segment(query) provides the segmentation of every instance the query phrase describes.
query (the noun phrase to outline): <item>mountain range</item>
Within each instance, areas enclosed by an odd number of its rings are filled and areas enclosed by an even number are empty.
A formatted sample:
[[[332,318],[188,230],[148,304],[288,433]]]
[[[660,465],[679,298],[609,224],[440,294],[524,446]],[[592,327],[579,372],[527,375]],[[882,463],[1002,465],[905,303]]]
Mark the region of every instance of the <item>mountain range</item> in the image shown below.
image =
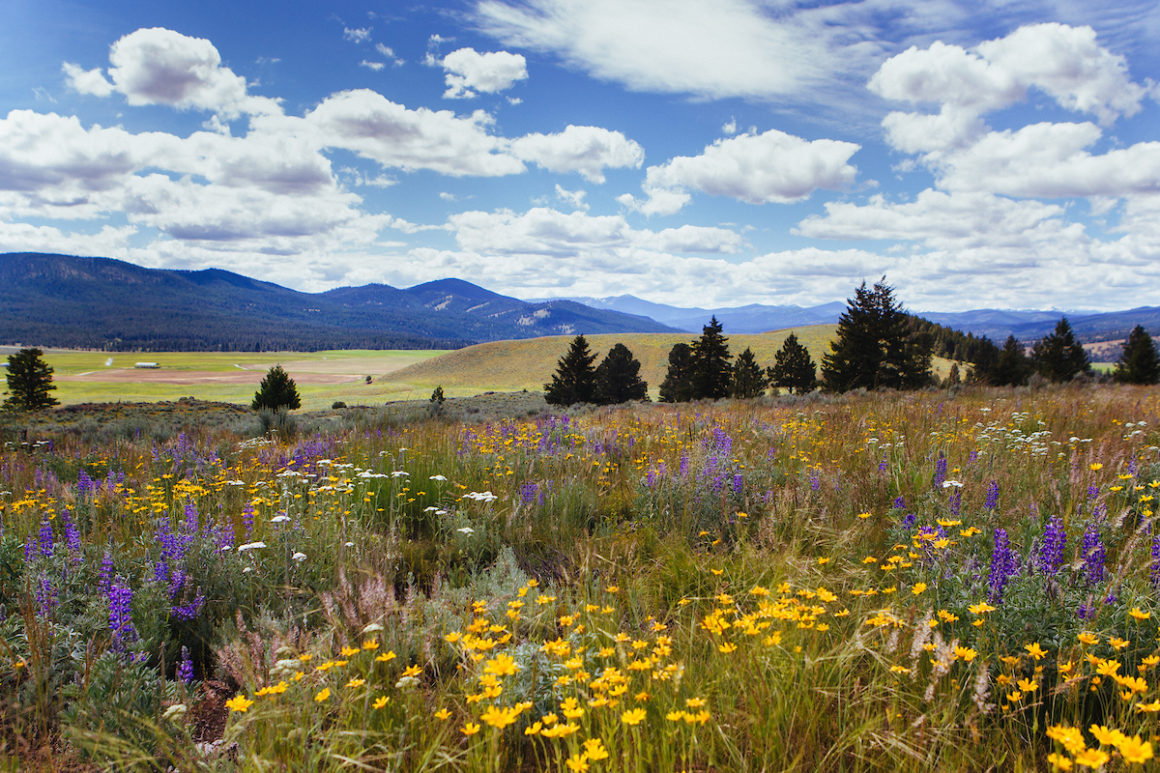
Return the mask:
[[[220,269],[192,271],[146,268],[116,259],[37,253],[0,253],[0,343],[116,350],[308,350],[354,348],[457,348],[479,342],[557,335],[616,333],[697,333],[715,315],[728,333],[750,333],[836,322],[847,305],[837,301],[810,307],[756,304],[723,308],[685,308],[650,302],[631,295],[528,301],[502,295],[460,279],[448,278],[402,289],[383,284],[336,288],[322,293],[306,293]],[[1001,343],[1011,333],[1026,343],[1049,333],[1064,312],[984,309],[964,312],[918,312],[931,321]],[[1121,340],[1137,323],[1160,335],[1160,307],[1145,307],[1124,311],[1066,315],[1081,341]]]
[[[644,317],[593,308],[569,300],[532,303],[504,296],[462,280],[444,279],[401,290],[384,284],[337,288],[323,293],[305,293],[219,269],[191,271],[146,268],[115,259],[35,253],[0,253],[0,342],[117,350],[308,350],[354,348],[454,348],[485,341],[583,333],[626,332],[674,332],[671,328]]]
[[[1066,316],[1077,336],[1086,342],[1123,339],[1136,324],[1143,325],[1153,335],[1160,335],[1160,307],[1141,307],[1128,310],[1109,312],[981,309],[961,312],[938,312],[916,311],[915,315],[954,329],[990,338],[1000,345],[1010,334],[1024,342],[1030,342],[1051,332],[1062,316]],[[702,327],[713,315],[722,323],[726,332],[741,333],[757,333],[797,326],[820,324],[835,324],[847,305],[841,302],[831,302],[815,306],[772,305],[754,304],[738,307],[714,308],[685,308],[650,302],[630,295],[598,298],[580,297],[570,299],[591,307],[646,316],[682,331],[700,333]]]

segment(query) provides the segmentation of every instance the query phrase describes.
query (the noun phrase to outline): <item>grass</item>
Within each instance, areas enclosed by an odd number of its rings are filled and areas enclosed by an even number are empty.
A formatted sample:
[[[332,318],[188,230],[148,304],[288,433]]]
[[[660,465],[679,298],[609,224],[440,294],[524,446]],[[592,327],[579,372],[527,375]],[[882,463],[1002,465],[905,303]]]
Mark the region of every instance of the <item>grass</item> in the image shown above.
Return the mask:
[[[246,410],[194,402],[61,409],[4,435],[0,455],[0,757],[16,760],[15,769],[343,770],[350,769],[489,771],[1043,770],[1067,765],[1123,771],[1149,768],[1160,729],[1159,539],[1151,533],[1160,486],[1160,397],[1153,388],[1078,384],[1040,389],[977,389],[590,408],[552,414],[533,393],[449,399],[439,416],[424,401],[341,411],[303,412],[278,434],[261,438]]]

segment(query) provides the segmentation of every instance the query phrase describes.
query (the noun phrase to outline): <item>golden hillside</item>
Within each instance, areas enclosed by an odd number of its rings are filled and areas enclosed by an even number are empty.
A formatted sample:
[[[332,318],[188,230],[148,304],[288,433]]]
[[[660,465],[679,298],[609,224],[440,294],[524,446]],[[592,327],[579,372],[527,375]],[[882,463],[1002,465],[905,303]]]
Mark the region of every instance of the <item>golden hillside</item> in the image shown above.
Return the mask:
[[[393,372],[390,376],[391,381],[419,384],[440,384],[448,389],[541,390],[555,370],[559,358],[566,353],[573,336],[555,336],[540,338],[483,343],[455,351]],[[606,334],[586,336],[591,350],[598,356],[597,363],[613,345],[619,342],[627,346],[642,364],[641,375],[649,384],[651,393],[655,396],[666,371],[669,349],[678,342],[692,342],[698,335],[687,334]],[[752,348],[758,363],[764,367],[772,364],[776,352],[790,333],[794,331],[816,362],[820,362],[836,329],[836,325],[817,325],[791,328],[759,334],[727,335],[730,352],[734,356],[748,347]]]

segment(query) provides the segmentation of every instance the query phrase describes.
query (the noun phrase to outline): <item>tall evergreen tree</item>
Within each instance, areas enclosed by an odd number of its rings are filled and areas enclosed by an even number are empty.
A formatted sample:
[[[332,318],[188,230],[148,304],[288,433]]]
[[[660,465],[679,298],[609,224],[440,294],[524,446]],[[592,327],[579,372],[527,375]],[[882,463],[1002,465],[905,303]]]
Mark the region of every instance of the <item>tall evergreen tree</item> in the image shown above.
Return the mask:
[[[8,356],[6,377],[9,397],[3,403],[4,409],[17,410],[38,410],[58,405],[59,401],[48,392],[57,388],[52,382],[54,370],[42,359],[43,351],[38,348],[23,348],[16,353]]]
[[[886,284],[884,278],[868,290],[865,282],[855,290],[855,298],[848,301],[848,308],[840,317],[836,340],[831,343],[831,351],[823,357],[822,372],[824,384],[831,391],[842,392],[859,388],[916,388],[931,383],[931,342],[929,336],[908,330],[907,316],[893,296],[893,288]]]
[[[640,378],[640,363],[623,343],[617,343],[610,350],[595,370],[596,385],[595,402],[602,404],[619,404],[631,401],[648,400],[648,384]]]
[[[1155,384],[1160,382],[1160,360],[1155,343],[1149,333],[1138,324],[1131,332],[1122,348],[1122,352],[1114,373],[1116,380],[1124,383],[1143,384]]]
[[[666,375],[659,388],[661,402],[675,403],[693,400],[693,356],[692,347],[685,343],[677,343],[671,349],[668,356],[668,366]]]
[[[726,338],[722,333],[723,325],[713,316],[709,324],[703,327],[702,336],[692,344],[693,364],[693,399],[718,399],[728,396],[731,377],[730,356]]]
[[[261,382],[251,404],[252,409],[257,410],[265,408],[276,410],[283,408],[292,410],[300,407],[301,403],[299,394],[294,381],[278,363],[271,368]]]
[[[761,396],[768,386],[768,378],[766,372],[758,364],[751,348],[748,347],[738,355],[732,367],[732,373],[729,391],[730,396],[737,399],[749,399]]]
[[[1036,371],[1053,382],[1061,382],[1070,381],[1077,374],[1090,371],[1090,363],[1087,355],[1081,344],[1076,339],[1070,325],[1065,317],[1061,317],[1052,333],[1043,337],[1034,345],[1031,359]]]
[[[817,387],[816,365],[808,351],[799,341],[795,333],[790,333],[783,342],[782,347],[776,352],[774,365],[768,370],[771,386],[787,389],[790,394],[810,392]]]
[[[1030,361],[1026,354],[1023,346],[1013,335],[1009,335],[998,355],[994,366],[988,378],[988,383],[998,386],[1023,385],[1031,374],[1033,369]]]
[[[567,406],[577,403],[594,403],[596,392],[596,378],[594,364],[597,355],[590,352],[587,341],[582,334],[572,340],[569,350],[558,362],[557,369],[550,382],[544,385],[546,402],[553,405]]]

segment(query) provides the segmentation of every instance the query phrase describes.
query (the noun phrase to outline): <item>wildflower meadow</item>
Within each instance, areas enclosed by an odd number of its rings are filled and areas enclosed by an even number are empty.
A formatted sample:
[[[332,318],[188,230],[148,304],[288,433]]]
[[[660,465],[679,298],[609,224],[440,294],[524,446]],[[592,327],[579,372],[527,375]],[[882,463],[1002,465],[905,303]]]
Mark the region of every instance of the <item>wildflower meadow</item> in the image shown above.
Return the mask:
[[[170,434],[87,427],[5,434],[0,465],[0,770],[262,770],[515,771],[1142,770],[1154,768],[1160,721],[1160,533],[1153,530],[1160,487],[1160,397],[1154,388],[1087,384],[1043,388],[936,390],[572,409],[505,418],[353,411],[322,427],[303,421],[267,435],[232,414],[229,423],[193,414]]]

